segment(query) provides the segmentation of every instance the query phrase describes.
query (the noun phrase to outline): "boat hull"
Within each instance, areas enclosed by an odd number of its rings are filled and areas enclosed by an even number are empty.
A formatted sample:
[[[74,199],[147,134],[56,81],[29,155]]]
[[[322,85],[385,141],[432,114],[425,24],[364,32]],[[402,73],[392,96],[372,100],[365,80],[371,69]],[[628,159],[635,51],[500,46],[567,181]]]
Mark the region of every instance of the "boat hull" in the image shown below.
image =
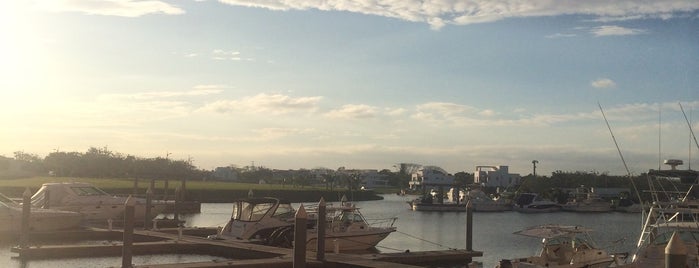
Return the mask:
[[[355,233],[343,234],[334,233],[326,234],[325,239],[325,252],[332,252],[336,250],[342,251],[359,251],[374,248],[378,243],[386,238],[390,233],[395,231],[395,227],[390,229],[380,230],[373,232],[364,232],[365,234],[360,235]],[[307,250],[316,251],[317,249],[317,233],[308,233],[309,238],[307,240]]]

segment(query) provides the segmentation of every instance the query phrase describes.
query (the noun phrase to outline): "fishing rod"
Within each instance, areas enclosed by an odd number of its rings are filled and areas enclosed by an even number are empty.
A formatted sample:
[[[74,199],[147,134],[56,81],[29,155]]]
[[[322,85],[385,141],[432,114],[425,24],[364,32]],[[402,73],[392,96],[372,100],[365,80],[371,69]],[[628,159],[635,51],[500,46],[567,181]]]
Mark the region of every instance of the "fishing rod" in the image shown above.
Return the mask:
[[[686,121],[688,125],[690,132],[691,135],[694,140],[695,144],[699,150],[699,144],[697,141],[697,139],[694,133],[691,125],[681,103],[678,103],[680,107]]]
[[[617,150],[624,166],[627,172],[627,174],[636,194],[639,201],[640,202],[642,202],[642,200],[638,189],[633,179],[632,178],[631,173],[627,165],[619,146],[608,121],[602,107],[600,103],[598,101],[598,105],[604,119]]]

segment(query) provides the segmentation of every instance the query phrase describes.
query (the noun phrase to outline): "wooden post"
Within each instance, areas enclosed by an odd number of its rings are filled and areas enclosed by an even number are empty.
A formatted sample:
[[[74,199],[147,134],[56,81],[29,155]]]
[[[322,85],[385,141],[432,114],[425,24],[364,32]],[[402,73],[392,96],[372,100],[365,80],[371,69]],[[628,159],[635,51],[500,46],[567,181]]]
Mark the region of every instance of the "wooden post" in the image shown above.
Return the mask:
[[[46,209],[49,209],[50,207],[50,190],[48,189],[47,188],[44,192],[44,202],[42,207]]]
[[[135,195],[137,194],[138,184],[138,178],[134,178],[134,181],[132,194]]]
[[[687,254],[688,252],[686,246],[682,240],[678,236],[677,232],[673,232],[673,234],[670,240],[665,248],[665,268],[683,267],[687,267]]]
[[[174,220],[179,226],[179,211],[178,204],[180,197],[180,191],[181,191],[179,187],[177,187],[175,188],[174,197],[174,203],[173,207],[174,215]]]
[[[249,189],[247,196],[248,198],[252,198],[254,195],[253,190],[251,189]]]
[[[21,221],[20,238],[20,242],[19,247],[23,249],[28,246],[28,237],[30,229],[30,224],[31,202],[31,191],[27,187],[23,193],[22,216]]]
[[[325,243],[326,221],[326,202],[322,196],[318,204],[317,227],[318,231],[317,232],[317,246],[316,253],[317,251],[316,259],[319,261],[324,261],[325,259],[324,252],[325,254]]]
[[[308,216],[302,204],[297,211],[295,215],[294,233],[293,250],[293,268],[306,268],[306,247],[307,239],[306,241],[307,218]]]
[[[183,178],[181,181],[180,191],[178,199],[179,198],[181,202],[182,201],[186,200],[186,179]]]
[[[168,200],[169,180],[166,179],[164,182],[163,196],[163,200],[166,201]]]
[[[124,225],[123,236],[122,259],[122,268],[129,268],[133,267],[132,262],[132,258],[133,250],[132,252],[133,238],[134,225],[135,207],[135,199],[129,196],[125,203],[125,212]]]
[[[153,192],[151,187],[149,187],[146,192],[146,198],[144,224],[144,230],[148,230],[150,227],[152,223],[151,211],[152,203]]]
[[[466,233],[467,237],[466,244],[466,250],[471,251],[472,251],[473,225],[473,207],[470,199],[467,203],[466,207],[467,211]]]
[[[155,191],[156,187],[155,189],[155,180],[153,179],[150,180],[150,184],[149,187],[153,190],[151,191]]]

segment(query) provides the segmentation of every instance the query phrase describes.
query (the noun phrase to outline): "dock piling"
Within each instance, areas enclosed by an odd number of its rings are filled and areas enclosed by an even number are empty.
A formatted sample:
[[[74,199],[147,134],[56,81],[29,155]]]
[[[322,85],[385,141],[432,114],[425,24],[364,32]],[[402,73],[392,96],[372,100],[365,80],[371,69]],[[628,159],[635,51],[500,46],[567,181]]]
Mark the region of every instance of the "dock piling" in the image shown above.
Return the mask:
[[[135,200],[130,196],[126,199],[125,205],[124,226],[123,235],[122,258],[122,268],[129,268],[133,267],[132,261],[133,249],[134,216],[135,216]]]
[[[305,209],[302,204],[297,211],[295,215],[294,231],[293,252],[293,268],[306,268],[306,245],[307,241],[306,239],[307,219],[308,217]],[[324,238],[318,237],[319,240]]]
[[[166,179],[167,180],[164,180],[163,198],[164,201],[166,201],[168,200],[169,180]]]
[[[179,212],[178,203],[180,199],[180,191],[181,193],[180,187],[176,187],[175,189],[174,196],[174,202],[173,206],[174,216],[174,220],[179,226]]]
[[[466,250],[470,251],[474,250],[472,249],[473,227],[473,206],[470,200],[469,199],[466,206],[467,210],[466,233],[467,238],[466,243]]]
[[[31,200],[31,191],[27,187],[23,194],[22,216],[21,221],[20,240],[19,247],[23,249],[28,246],[28,239],[30,227]]]
[[[325,238],[326,224],[326,202],[322,196],[318,205],[317,228],[318,228],[317,235],[318,239],[317,240],[317,244],[316,253],[317,251],[316,259],[319,261],[325,261],[325,241],[324,236]]]
[[[152,221],[151,212],[153,192],[152,188],[153,186],[153,180],[151,180],[151,187],[150,185],[146,192],[146,197],[144,225],[143,226],[144,230],[148,230],[150,226]]]

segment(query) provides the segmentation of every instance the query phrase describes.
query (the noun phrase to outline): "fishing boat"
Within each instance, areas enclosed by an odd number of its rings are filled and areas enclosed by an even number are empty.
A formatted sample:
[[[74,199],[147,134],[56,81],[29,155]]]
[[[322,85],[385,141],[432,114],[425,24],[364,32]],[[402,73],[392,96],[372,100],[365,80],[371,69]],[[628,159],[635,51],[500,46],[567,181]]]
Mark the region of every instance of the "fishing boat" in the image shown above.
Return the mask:
[[[573,199],[570,200],[561,206],[561,209],[565,211],[578,212],[609,212],[613,211],[612,203],[601,198],[595,193],[593,188],[587,188],[582,186],[577,188]]]
[[[506,199],[502,198],[493,198],[487,195],[486,193],[479,189],[470,189],[466,194],[466,200],[470,201],[473,207],[473,211],[478,212],[497,212],[508,211],[512,210],[512,204],[511,200]]]
[[[699,172],[692,170],[676,170],[673,165],[673,170],[651,170],[647,173],[650,191],[653,201],[647,213],[642,213],[643,225],[636,249],[630,263],[624,267],[665,267],[665,261],[666,249],[673,234],[677,234],[686,250],[686,267],[699,267],[698,257],[699,239],[699,191],[696,187],[696,183],[699,178]],[[687,189],[683,191],[668,191],[666,187],[671,184],[675,186],[671,189]]]
[[[537,255],[528,257],[502,260],[497,267],[501,268],[518,267],[566,267],[570,268],[585,267],[590,268],[607,267],[615,261],[615,258],[604,250],[597,247],[589,234],[592,230],[579,226],[557,225],[543,225],[528,228],[514,233],[515,234],[542,239],[541,248]]]
[[[50,231],[70,229],[75,229],[79,227],[82,219],[82,215],[78,213],[51,209],[31,208],[29,219],[29,231]],[[16,233],[21,231],[23,210],[22,206],[4,195],[0,194],[0,233]]]
[[[527,213],[543,213],[559,211],[561,208],[561,206],[553,201],[547,200],[535,193],[520,193],[516,198],[513,205],[513,210],[520,212]]]
[[[270,197],[256,198],[237,199],[233,204],[233,212],[231,218],[218,234],[208,237],[212,239],[233,239],[284,247],[291,247],[293,240],[295,210],[288,201]],[[357,207],[348,202],[343,202],[339,207],[331,204],[326,207],[325,232],[325,251],[332,251],[336,249],[343,251],[361,250],[373,248],[391,233],[397,230],[393,225],[395,218],[370,222],[364,218]],[[309,218],[307,229],[307,248],[315,251],[318,237],[318,230],[317,223],[318,215],[317,210],[312,207],[307,211]]]
[[[127,197],[121,197],[110,195],[92,184],[80,182],[63,182],[61,183],[44,183],[40,189],[31,197],[31,204],[35,207],[77,212],[83,215],[83,219],[87,221],[99,221],[111,219],[124,219],[125,204]],[[146,208],[146,199],[142,198],[134,198],[135,202],[135,221],[144,221]],[[151,204],[150,217],[153,218],[166,209],[168,203],[164,201],[153,201]]]

